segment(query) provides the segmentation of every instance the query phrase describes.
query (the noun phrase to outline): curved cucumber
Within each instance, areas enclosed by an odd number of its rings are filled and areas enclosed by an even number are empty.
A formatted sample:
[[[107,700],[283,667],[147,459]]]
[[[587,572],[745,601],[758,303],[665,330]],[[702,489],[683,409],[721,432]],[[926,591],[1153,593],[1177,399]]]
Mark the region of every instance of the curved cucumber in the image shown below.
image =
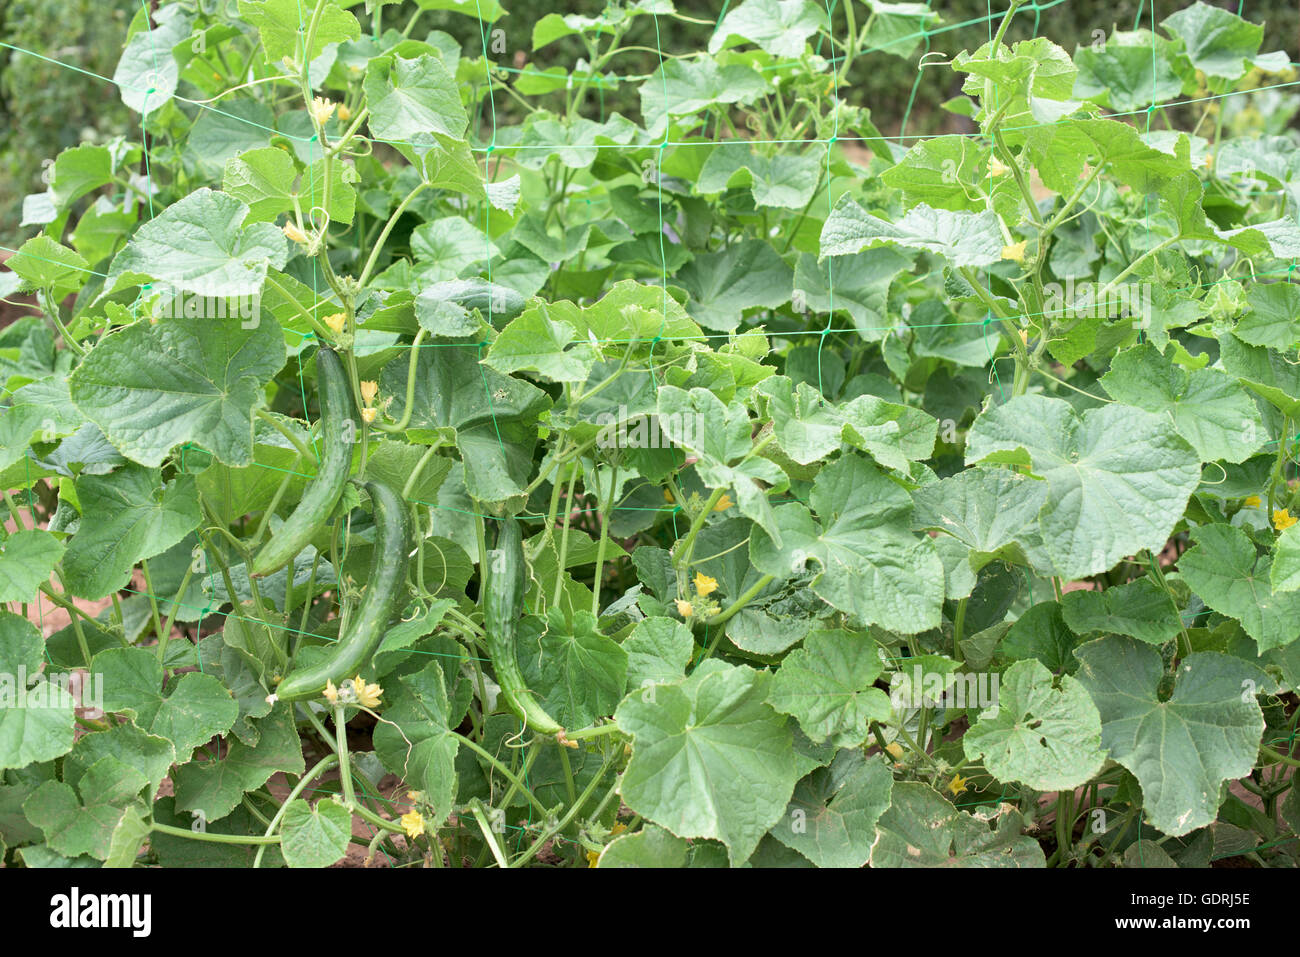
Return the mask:
[[[321,408],[323,453],[316,476],[306,489],[300,501],[281,527],[258,553],[253,561],[251,572],[254,577],[266,576],[285,566],[306,546],[332,513],[340,498],[350,470],[352,450],[357,425],[350,383],[338,355],[330,348],[322,347],[316,356]]]
[[[377,539],[372,554],[369,574],[364,595],[349,625],[348,633],[340,638],[323,660],[312,666],[291,671],[277,687],[275,697],[280,700],[293,701],[320,695],[330,680],[337,684],[358,674],[377,649],[393,616],[402,611],[410,545],[408,510],[401,496],[383,481],[375,480],[363,485],[372,500]]]
[[[502,519],[495,549],[483,572],[486,642],[503,700],[512,712],[524,722],[525,726],[543,734],[552,735],[562,731],[563,727],[543,709],[526,685],[518,664],[515,642],[516,627],[524,611],[525,569],[521,530],[516,518]]]

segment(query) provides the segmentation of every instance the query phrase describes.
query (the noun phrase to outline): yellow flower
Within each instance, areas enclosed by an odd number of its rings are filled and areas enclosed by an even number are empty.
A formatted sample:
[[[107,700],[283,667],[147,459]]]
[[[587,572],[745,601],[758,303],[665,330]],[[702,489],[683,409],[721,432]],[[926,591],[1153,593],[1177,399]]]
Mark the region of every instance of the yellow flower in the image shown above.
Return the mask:
[[[378,392],[379,387],[377,382],[373,381],[362,381],[360,384],[360,393],[363,400],[364,404],[368,406],[372,404]]]
[[[327,327],[331,329],[336,334],[342,334],[344,330],[346,322],[346,315],[340,312],[325,317],[323,321]]]
[[[626,824],[619,822],[613,825],[610,831],[610,836],[613,837],[627,830]]]
[[[317,124],[323,126],[333,114],[335,108],[335,104],[327,99],[318,96],[314,98],[310,108],[310,112]]]
[[[1019,262],[1024,262],[1027,241],[1023,240],[1021,242],[1010,245],[1006,245],[1002,248],[1001,259]]]
[[[1283,531],[1295,525],[1300,518],[1292,516],[1287,508],[1279,510],[1275,510],[1273,514],[1273,523],[1277,531]]]
[[[717,580],[700,572],[697,572],[694,580],[694,584],[697,592],[701,597],[706,597],[718,588]]]
[[[904,752],[903,748],[896,742],[892,742],[886,746],[885,750],[897,761],[902,759]]]
[[[400,821],[401,825],[410,839],[425,834],[425,822],[421,814],[415,810],[411,810],[401,816]]]
[[[989,161],[988,168],[990,176],[995,177],[1003,176],[1009,172],[1009,168],[996,157],[991,157]]]
[[[664,500],[668,503],[674,503],[674,497],[671,491],[666,488],[663,492]]]
[[[373,423],[377,416],[377,410],[371,407],[367,407],[360,410],[361,416],[364,423],[369,424]]]
[[[327,680],[327,684],[323,692],[324,696],[331,705],[337,704],[339,695],[338,691],[331,680]]]
[[[366,684],[359,675],[350,680],[351,689],[357,703],[364,707],[372,708],[378,706],[383,689],[377,684]]]
[[[308,240],[306,234],[293,223],[288,223],[282,228],[284,233],[291,241],[302,244],[306,244]]]
[[[960,774],[956,774],[946,787],[954,796],[958,796],[967,789],[966,785],[969,778],[963,778]]]
[[[412,802],[418,802],[424,799],[421,791],[410,791],[407,795],[407,799]]]
[[[597,867],[597,863],[601,852],[595,851],[588,851],[586,856],[589,863],[589,868],[593,868]]]
[[[352,115],[350,109],[344,104],[338,104],[338,117],[341,122],[348,122],[351,118]]]
[[[730,498],[728,493],[724,493],[722,497],[718,501],[714,507],[714,512],[722,512],[732,507],[734,503]]]
[[[1262,503],[1260,496],[1252,495],[1244,499],[1243,506],[1250,507],[1259,507]]]
[[[675,602],[678,613],[683,618],[690,618],[694,612],[691,602],[676,598]]]

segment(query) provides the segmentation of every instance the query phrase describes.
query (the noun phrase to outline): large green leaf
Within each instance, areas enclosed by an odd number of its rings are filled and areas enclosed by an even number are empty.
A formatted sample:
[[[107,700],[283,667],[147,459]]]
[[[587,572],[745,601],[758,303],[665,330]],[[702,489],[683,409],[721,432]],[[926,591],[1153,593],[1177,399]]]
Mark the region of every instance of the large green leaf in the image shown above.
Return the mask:
[[[818,473],[809,500],[814,511],[799,503],[784,504],[773,509],[782,539],[779,545],[762,527],[754,530],[749,552],[756,568],[781,580],[802,573],[809,559],[821,567],[811,584],[814,593],[864,624],[877,624],[886,629],[910,635],[939,626],[944,590],[944,570],[932,540],[911,533],[911,501],[905,493],[862,456],[846,455]]]
[[[89,768],[81,778],[78,788],[80,795],[67,783],[48,780],[24,802],[24,810],[29,820],[41,828],[50,847],[57,852],[69,857],[86,854],[102,860],[109,856],[115,830],[136,803],[136,797],[148,782],[139,771],[112,756],[105,756]]]
[[[591,724],[595,719],[612,713],[624,695],[627,678],[627,652],[614,640],[600,633],[595,615],[587,611],[577,611],[570,622],[559,608],[552,608],[545,619],[525,618],[516,637],[517,657],[528,684],[541,698],[543,707],[565,727],[580,728]]]
[[[942,796],[926,785],[914,782],[901,782],[893,787],[891,806],[880,818],[871,852],[871,865],[878,868],[901,867],[965,868],[1016,867],[1044,867],[1046,862],[1041,848],[1033,838],[1023,834],[1023,818],[1009,803],[972,814],[959,811]]]
[[[425,54],[415,59],[404,59],[400,56],[377,58],[368,66],[364,86],[370,111],[370,128],[375,137],[388,140],[409,140],[417,134],[439,134],[456,139],[463,137],[468,123],[456,81],[439,57]]]
[[[52,682],[37,673],[43,661],[43,642],[40,632],[26,619],[6,611],[0,611],[0,773],[8,768],[22,768],[34,762],[48,761],[67,753],[74,745],[75,701],[65,684]]]
[[[351,832],[351,816],[343,805],[327,799],[319,800],[313,805],[302,799],[297,799],[288,805],[283,821],[281,833],[281,849],[287,864],[291,867],[321,868],[330,866],[343,858],[347,851]]]
[[[768,701],[777,711],[794,716],[810,739],[818,743],[828,738],[841,747],[855,747],[865,740],[870,721],[886,721],[893,712],[888,695],[873,685],[883,671],[878,645],[870,637],[841,630],[817,630],[808,635],[801,646],[787,655],[776,673]]]
[[[48,582],[51,573],[63,554],[64,546],[53,534],[43,529],[26,529],[15,532],[0,542],[0,602],[27,602],[33,600],[40,585]]]
[[[726,843],[732,863],[744,862],[785,810],[797,779],[791,731],[785,720],[765,702],[768,689],[765,673],[720,664],[699,669],[679,684],[657,687],[652,702],[637,694],[626,697],[615,715],[620,728],[633,737],[633,755],[621,782],[622,799],[636,812],[683,838],[711,837]]]
[[[747,239],[716,253],[702,253],[677,272],[675,280],[692,295],[687,307],[690,314],[700,325],[712,330],[729,331],[738,328],[745,310],[760,306],[774,308],[789,300],[793,289],[793,273],[769,243]]]
[[[198,526],[201,517],[193,476],[181,475],[163,486],[159,470],[133,465],[105,476],[82,476],[75,484],[83,513],[81,523],[62,560],[68,590],[79,597],[94,599],[102,598],[126,585],[135,563],[166,551]]]
[[[1002,782],[1019,782],[1037,790],[1052,791],[1075,788],[1089,781],[1101,768],[1106,756],[1101,749],[1101,722],[1098,710],[1079,681],[1067,675],[1056,677],[1041,663],[1033,658],[1015,663],[1001,675],[996,705],[983,711],[963,737],[963,749],[970,760],[981,760],[992,775]]]
[[[740,42],[749,41],[776,57],[796,57],[802,54],[806,41],[828,25],[826,8],[811,0],[746,0],[741,4],[732,8],[718,24],[709,42],[708,48],[710,55]]]
[[[325,0],[313,29],[311,50],[305,50],[309,27],[313,20],[313,9],[320,4],[305,4],[299,0],[238,0],[239,15],[247,23],[257,28],[269,61],[276,62],[286,57],[308,63],[317,59],[327,45],[361,37],[360,25],[354,15],[342,8],[348,4],[335,0]]]
[[[239,740],[232,740],[226,754],[221,759],[187,763],[176,770],[173,777],[177,811],[201,814],[209,822],[223,819],[238,807],[245,793],[261,787],[276,773],[302,774],[305,769],[301,743],[292,718],[292,705],[279,704],[273,714],[257,722],[259,737],[255,748]]]
[[[894,783],[892,773],[880,757],[864,758],[859,750],[846,749],[838,752],[830,767],[816,769],[797,785],[786,813],[771,832],[776,839],[802,854],[819,867],[859,868],[865,865],[870,857],[877,821],[889,806]]]
[[[263,387],[282,367],[285,356],[283,335],[275,324],[261,322],[253,329],[243,329],[237,321],[178,318],[151,323],[137,323],[101,341],[69,378],[71,395],[77,406],[125,456],[145,465],[158,467],[176,445],[190,441],[212,452],[220,461],[236,467],[253,463],[253,410],[264,405]]]
[[[1194,653],[1179,662],[1173,693],[1167,697],[1160,694],[1165,672],[1159,651],[1128,637],[1106,637],[1086,644],[1074,651],[1081,665],[1077,676],[1097,706],[1102,722],[1102,745],[1114,759],[1135,774],[1142,789],[1142,803],[1152,825],[1169,836],[1179,836],[1215,822],[1223,782],[1247,775],[1253,766],[1264,727],[1264,718],[1251,690],[1266,680],[1259,670],[1243,660],[1211,652]]]
[[[970,567],[976,571],[995,559],[1018,560],[1023,558],[1017,541],[1034,526],[1047,494],[1045,483],[1033,481],[1008,469],[968,468],[942,481],[918,488],[913,496],[915,504],[914,523],[915,527],[941,530],[968,547]]]
[[[412,787],[420,790],[424,801],[432,807],[438,824],[451,812],[456,793],[456,776],[455,761],[459,746],[457,737],[449,725],[454,723],[441,664],[437,660],[429,662],[420,672],[402,677],[391,691],[384,722],[377,726],[374,737],[376,754],[386,769],[400,776]]]
[[[1300,636],[1300,593],[1289,591],[1273,593],[1271,568],[1274,558],[1270,554],[1257,555],[1255,547],[1243,529],[1217,523],[1192,530],[1192,538],[1196,544],[1179,558],[1178,567],[1183,578],[1196,594],[1211,608],[1225,615],[1239,619],[1246,632],[1257,641],[1260,653],[1290,644]]]
[[[838,202],[826,220],[822,230],[820,253],[821,257],[851,255],[876,246],[900,246],[932,252],[944,256],[955,266],[986,266],[1001,261],[1003,243],[994,214],[986,210],[978,213],[949,211],[918,204],[902,216],[897,223],[890,223],[868,213],[846,193]]]
[[[183,198],[140,227],[111,265],[104,287],[106,293],[152,281],[165,284],[175,290],[211,297],[253,296],[260,293],[269,268],[284,269],[289,251],[286,236],[271,223],[257,222],[244,226],[250,208],[233,196],[203,187]],[[237,319],[218,322],[208,319],[207,325],[237,324]]]
[[[1028,466],[1047,482],[1048,492],[1038,517],[1043,546],[1057,573],[1075,579],[1105,571],[1125,557],[1143,549],[1160,552],[1199,482],[1200,470],[1197,454],[1176,432],[1170,420],[1130,406],[1114,404],[1076,414],[1068,402],[1036,395],[1023,395],[980,413],[967,437],[966,462],[992,461]]]

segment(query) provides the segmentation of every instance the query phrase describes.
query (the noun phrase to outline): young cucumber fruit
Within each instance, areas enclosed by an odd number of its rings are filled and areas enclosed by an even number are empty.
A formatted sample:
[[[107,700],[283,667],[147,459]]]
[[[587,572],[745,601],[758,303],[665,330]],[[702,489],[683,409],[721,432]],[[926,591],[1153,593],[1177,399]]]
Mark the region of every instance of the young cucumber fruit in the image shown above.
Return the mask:
[[[324,659],[311,666],[293,670],[277,685],[275,696],[277,700],[292,701],[318,696],[326,687],[327,682],[339,683],[357,675],[377,649],[393,616],[401,612],[406,593],[406,581],[410,544],[408,510],[402,497],[383,481],[373,480],[363,485],[371,498],[377,534],[364,595],[348,625],[348,631],[330,649]]]
[[[563,727],[543,709],[525,683],[518,664],[515,642],[517,625],[522,615],[526,572],[521,530],[516,519],[511,517],[501,521],[495,549],[483,571],[486,642],[503,701],[527,728],[546,735],[553,735],[562,731]]]
[[[350,471],[352,447],[357,427],[350,382],[337,353],[323,346],[317,354],[317,370],[320,396],[323,451],[316,477],[308,486],[296,507],[280,528],[254,558],[251,571],[254,577],[266,576],[285,566],[307,545],[333,512],[341,496]]]

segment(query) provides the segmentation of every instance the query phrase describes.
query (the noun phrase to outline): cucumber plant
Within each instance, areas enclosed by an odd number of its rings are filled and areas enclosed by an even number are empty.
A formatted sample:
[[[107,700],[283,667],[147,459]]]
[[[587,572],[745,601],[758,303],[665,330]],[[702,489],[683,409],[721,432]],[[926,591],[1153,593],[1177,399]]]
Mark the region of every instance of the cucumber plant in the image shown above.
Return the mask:
[[[440,866],[1204,866],[1224,855],[1279,868],[1300,864],[1296,689],[1300,684],[1300,397],[1293,65],[1259,24],[1199,2],[1072,48],[1033,33],[1037,5],[999,1],[978,44],[941,56],[942,13],[914,3],[742,0],[706,22],[665,0],[626,0],[538,18],[527,50],[505,50],[498,3],[174,0],[139,9],[112,79],[140,134],[60,153],[0,276],[0,295],[28,314],[0,330],[0,470],[9,519],[0,554],[0,856],[13,865],[327,867],[360,841],[369,859]],[[877,129],[849,71],[888,56],[951,75],[950,134],[921,137]]]

